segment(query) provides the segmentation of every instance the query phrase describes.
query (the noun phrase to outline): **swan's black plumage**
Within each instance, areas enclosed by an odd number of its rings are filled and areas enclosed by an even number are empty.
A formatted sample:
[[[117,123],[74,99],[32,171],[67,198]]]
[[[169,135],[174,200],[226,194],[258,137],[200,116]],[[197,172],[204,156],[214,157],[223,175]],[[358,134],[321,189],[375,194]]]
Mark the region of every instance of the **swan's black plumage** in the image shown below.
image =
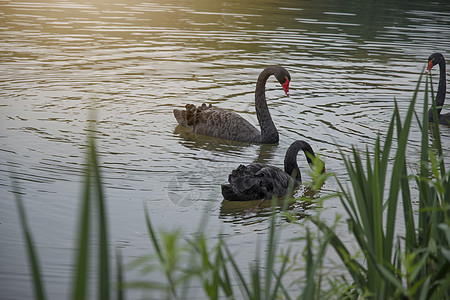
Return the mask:
[[[265,85],[268,78],[273,74],[283,87],[286,94],[288,94],[291,77],[288,71],[284,68],[280,66],[269,66],[262,71],[259,76],[257,81],[255,93],[255,107],[259,124],[262,131],[260,131],[239,115],[234,112],[204,104],[197,107],[192,104],[187,104],[185,110],[180,110],[176,109],[172,112],[180,125],[188,128],[194,132],[197,133],[224,139],[245,142],[272,144],[278,143],[279,139],[278,132],[272,120],[267,104],[265,94]]]
[[[450,125],[450,113],[442,114],[441,111],[445,101],[446,91],[446,65],[444,56],[440,53],[434,53],[428,57],[428,63],[427,72],[431,70],[434,65],[439,64],[440,74],[439,79],[438,90],[435,99],[435,103],[437,108],[438,122],[439,124]],[[433,122],[433,108],[428,111],[430,122]]]
[[[301,182],[301,173],[297,164],[297,155],[300,150],[304,151],[307,160],[310,165],[312,164],[310,156],[315,156],[314,152],[311,147],[307,142],[300,140],[293,142],[286,152],[284,164],[284,171],[274,166],[258,163],[247,165],[241,165],[230,174],[228,178],[228,184],[222,184],[222,194],[225,199],[235,201],[242,201],[264,199],[270,199],[274,196],[281,197],[285,195],[288,191],[289,187],[296,188]]]

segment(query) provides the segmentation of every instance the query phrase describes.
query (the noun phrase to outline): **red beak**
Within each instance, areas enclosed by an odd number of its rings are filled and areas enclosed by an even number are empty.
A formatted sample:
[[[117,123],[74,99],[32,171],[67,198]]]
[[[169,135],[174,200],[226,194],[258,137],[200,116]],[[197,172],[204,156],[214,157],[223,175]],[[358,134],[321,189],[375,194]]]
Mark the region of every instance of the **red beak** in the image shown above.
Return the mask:
[[[424,73],[427,73],[432,69],[433,65],[433,60],[430,60],[428,63],[426,72]]]
[[[282,86],[287,96],[288,94],[289,96],[289,80],[286,76],[286,80],[285,83],[282,84]]]

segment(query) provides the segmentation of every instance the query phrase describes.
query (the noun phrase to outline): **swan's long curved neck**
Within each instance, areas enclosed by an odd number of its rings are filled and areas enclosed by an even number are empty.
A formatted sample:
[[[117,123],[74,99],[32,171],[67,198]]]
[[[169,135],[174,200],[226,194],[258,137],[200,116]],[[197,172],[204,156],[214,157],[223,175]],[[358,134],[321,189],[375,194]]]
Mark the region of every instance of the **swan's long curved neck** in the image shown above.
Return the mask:
[[[261,142],[266,143],[278,143],[279,139],[278,132],[272,119],[268,108],[265,93],[265,87],[267,80],[270,76],[270,75],[274,74],[274,70],[270,67],[268,67],[259,75],[256,86],[255,95],[255,107],[260,128],[261,132]]]
[[[441,60],[439,64],[440,72],[438,90],[435,98],[438,114],[441,112],[442,108],[438,108],[444,105],[446,90],[446,64],[444,59],[442,60]]]
[[[291,176],[295,176],[293,178],[299,182],[301,182],[301,173],[297,163],[297,155],[300,150],[304,150],[303,151],[309,164],[313,164],[308,154],[315,156],[314,152],[311,147],[307,142],[303,141],[296,141],[289,147],[286,153],[284,162],[284,166],[285,172]]]

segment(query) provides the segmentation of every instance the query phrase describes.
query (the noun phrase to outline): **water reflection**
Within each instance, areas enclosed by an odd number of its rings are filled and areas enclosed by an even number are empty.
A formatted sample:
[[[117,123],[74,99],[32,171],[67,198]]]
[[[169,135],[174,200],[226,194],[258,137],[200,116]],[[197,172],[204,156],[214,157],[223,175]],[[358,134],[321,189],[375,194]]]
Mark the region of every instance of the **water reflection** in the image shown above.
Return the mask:
[[[254,163],[263,163],[267,164],[272,161],[273,161],[275,151],[278,146],[277,145],[269,144],[261,144],[263,145],[259,145],[259,149],[258,156],[251,162]]]
[[[220,213],[219,218],[228,223],[241,224],[246,226],[265,221],[269,218],[273,210],[272,207],[273,203],[276,212],[288,211],[291,216],[297,220],[300,220],[311,214],[307,211],[316,208],[315,199],[318,197],[317,192],[312,190],[309,186],[300,186],[294,199],[283,197],[279,199],[274,203],[270,200],[266,200],[262,202],[260,200],[248,201],[235,201],[223,200],[220,207]],[[291,221],[293,220],[286,219],[286,221]],[[289,204],[285,202],[289,200]]]
[[[200,149],[215,152],[213,153],[227,154],[234,156],[240,157],[244,151],[248,151],[248,147],[256,150],[257,154],[253,160],[246,162],[242,161],[241,164],[260,163],[269,163],[274,157],[275,150],[279,147],[275,144],[258,144],[254,145],[247,143],[220,139],[195,133],[186,128],[178,125],[175,129],[174,133],[180,137],[179,142],[180,144],[189,149],[194,151]]]
[[[175,128],[174,133],[180,137],[179,143],[190,150],[194,150],[201,149],[216,152],[223,152],[233,154],[233,153],[238,154],[245,150],[244,149],[251,144],[246,143],[226,140],[221,139],[194,133],[186,127],[180,126],[179,125]]]

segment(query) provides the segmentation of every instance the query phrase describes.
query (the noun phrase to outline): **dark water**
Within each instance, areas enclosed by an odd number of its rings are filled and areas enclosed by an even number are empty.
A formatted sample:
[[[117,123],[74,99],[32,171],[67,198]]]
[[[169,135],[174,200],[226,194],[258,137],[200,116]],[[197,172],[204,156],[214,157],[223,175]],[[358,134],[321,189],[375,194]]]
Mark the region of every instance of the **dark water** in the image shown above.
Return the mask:
[[[66,299],[70,284],[87,127],[90,107],[97,109],[97,136],[108,203],[111,245],[122,248],[126,262],[151,250],[144,222],[144,202],[156,227],[165,229],[180,228],[186,236],[198,230],[200,220],[206,216],[208,234],[214,236],[221,233],[227,236],[244,264],[253,258],[257,240],[264,240],[268,226],[266,209],[256,214],[244,212],[251,204],[224,203],[220,193],[220,184],[225,182],[229,172],[241,163],[267,162],[281,167],[286,147],[296,139],[306,139],[326,162],[327,170],[346,180],[338,146],[347,154],[352,144],[362,149],[373,144],[377,134],[385,133],[396,98],[402,113],[407,108],[420,73],[431,53],[438,51],[450,58],[450,2],[392,1],[255,1],[168,1],[132,1],[56,1],[34,2],[0,1],[0,97],[1,101],[0,168],[0,252],[0,290],[2,300],[31,298],[29,270],[11,186],[11,176],[19,183],[38,250],[50,299]],[[263,67],[275,64],[284,65],[293,77],[288,98],[273,78],[267,84],[270,111],[280,134],[280,145],[253,145],[229,143],[191,134],[177,127],[171,111],[188,103],[200,104],[206,102],[238,112],[252,123],[257,124],[253,101],[256,78]],[[319,212],[324,219],[334,220],[334,215],[344,213],[337,200],[329,200]],[[416,124],[411,131],[409,156],[412,163],[417,163],[420,133]],[[303,234],[304,227],[294,225],[284,228],[283,240]],[[294,212],[314,214],[318,211],[303,203],[296,203],[289,208]],[[444,148],[450,150],[450,128],[442,127]],[[322,195],[338,189],[331,179],[323,188]],[[437,67],[433,72],[433,82],[438,80]],[[302,168],[305,180],[309,179],[306,168]],[[312,193],[302,188],[297,195]],[[349,240],[346,230],[341,231],[343,238]],[[304,158],[299,156],[299,161],[305,166]]]

